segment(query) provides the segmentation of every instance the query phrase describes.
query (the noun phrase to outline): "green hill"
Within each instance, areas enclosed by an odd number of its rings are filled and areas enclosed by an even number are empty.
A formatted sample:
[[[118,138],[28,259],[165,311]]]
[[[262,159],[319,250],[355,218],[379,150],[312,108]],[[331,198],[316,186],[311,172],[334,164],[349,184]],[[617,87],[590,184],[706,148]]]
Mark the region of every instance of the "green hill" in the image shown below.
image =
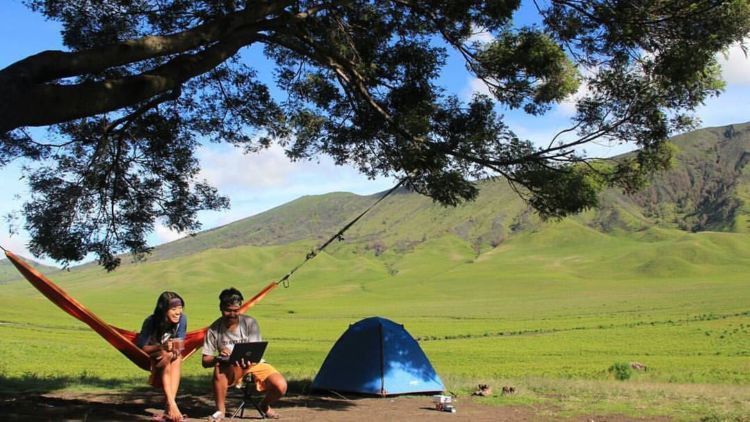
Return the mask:
[[[248,218],[163,245],[156,248],[149,259],[168,259],[178,256],[183,256],[213,248],[229,248],[244,245],[266,246],[284,244],[305,239],[321,240],[328,233],[334,232],[343,221],[354,216],[367,206],[371,198],[347,193],[330,193],[325,195],[315,196],[305,196],[278,207]]]
[[[718,128],[704,129],[676,137],[672,141],[676,151],[673,168],[667,172],[656,176],[649,187],[631,197],[614,190],[603,193],[600,208],[571,218],[606,234],[614,231],[637,232],[652,227],[673,228],[689,232],[710,231],[746,232],[750,230],[750,174],[746,169],[750,156],[750,123]],[[387,251],[399,254],[412,250],[419,244],[448,235],[454,235],[468,242],[476,254],[486,252],[512,237],[543,226],[533,212],[504,181],[500,179],[480,182],[480,196],[474,201],[450,209],[434,203],[429,198],[403,190],[385,200],[346,233],[346,241],[333,248],[380,255]],[[352,218],[375,201],[379,195],[362,196],[346,193],[332,193],[323,195],[303,197],[258,215],[157,247],[149,260],[169,259],[215,248],[229,248],[243,245],[266,246],[302,241],[320,242],[328,238]]]
[[[2,259],[0,262],[0,284],[21,280],[22,276],[18,272],[14,266],[6,259]],[[28,262],[30,262],[33,267],[45,273],[53,273],[59,271],[58,268],[41,264],[28,258],[23,258]]]
[[[469,242],[477,253],[496,246],[512,234],[539,224],[531,211],[503,181],[481,181],[481,193],[476,200],[454,208],[441,206],[428,198],[402,189],[377,206],[345,234],[345,241],[331,249],[340,249],[342,244],[359,252],[379,255],[387,250],[403,253],[426,241],[448,235],[455,235]],[[382,193],[369,196],[361,196],[348,193],[332,193],[323,195],[303,197],[263,213],[157,247],[148,259],[153,260],[168,259],[214,248],[225,248],[247,245],[261,246],[286,244],[299,241],[321,242],[327,240],[345,224],[374,202]]]
[[[673,227],[688,231],[720,231],[747,232],[750,213],[750,171],[746,168],[750,158],[750,123],[700,130],[673,138],[672,143],[677,150],[673,169],[656,177],[650,186],[632,197],[632,202],[640,208],[642,214],[655,224],[665,227]]]

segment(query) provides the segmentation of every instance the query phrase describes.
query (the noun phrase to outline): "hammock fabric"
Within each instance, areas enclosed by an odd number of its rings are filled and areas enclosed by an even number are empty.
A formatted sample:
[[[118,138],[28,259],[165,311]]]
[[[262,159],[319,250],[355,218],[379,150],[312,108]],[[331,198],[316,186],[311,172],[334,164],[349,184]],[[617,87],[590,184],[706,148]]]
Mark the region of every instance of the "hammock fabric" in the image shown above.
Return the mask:
[[[5,255],[25,278],[38,290],[51,301],[67,313],[86,324],[140,368],[150,370],[150,357],[136,345],[138,333],[113,326],[106,323],[76,300],[70,296],[66,292],[43,275],[11,252],[5,250]],[[208,327],[188,332],[186,336],[184,349],[182,353],[182,360],[186,359],[201,347]],[[279,285],[274,281],[267,286],[252,298],[245,302],[240,309],[240,313],[244,313],[262,299],[265,295]]]

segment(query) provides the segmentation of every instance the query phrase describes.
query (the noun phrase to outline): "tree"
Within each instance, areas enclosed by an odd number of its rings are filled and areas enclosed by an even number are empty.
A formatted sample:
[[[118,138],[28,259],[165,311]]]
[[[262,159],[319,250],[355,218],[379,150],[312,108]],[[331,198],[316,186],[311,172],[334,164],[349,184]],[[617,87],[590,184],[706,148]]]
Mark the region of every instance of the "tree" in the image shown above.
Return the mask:
[[[596,192],[607,185],[634,190],[648,173],[664,168],[669,160],[666,136],[691,126],[690,111],[723,88],[714,56],[750,33],[750,6],[746,0],[534,0],[541,24],[525,26],[512,24],[521,0],[279,0],[25,0],[33,10],[62,23],[66,51],[43,51],[0,70],[0,165],[23,157],[45,162],[28,174],[32,195],[23,208],[32,253],[65,262],[79,260],[92,251],[108,270],[120,264],[116,254],[127,250],[139,256],[149,251],[145,239],[158,218],[180,232],[198,229],[197,210],[225,208],[229,203],[215,188],[195,179],[199,168],[193,152],[201,141],[227,142],[252,153],[279,142],[293,161],[327,154],[339,163],[351,163],[367,176],[395,175],[415,190],[449,206],[477,195],[474,179],[502,175],[545,217],[560,217],[596,205]],[[569,131],[577,136],[542,148],[516,136],[494,109],[497,103],[541,117],[554,104],[572,95],[582,83],[586,88]],[[488,84],[494,98],[476,96],[467,104],[445,93],[434,83],[445,62],[447,48],[459,51],[469,70]],[[638,145],[638,154],[609,163],[576,153],[574,148],[599,139]],[[274,99],[253,68],[241,59],[240,50],[258,44],[274,67],[276,85],[288,96]],[[27,127],[50,126],[48,140],[33,139]],[[482,44],[471,40],[478,29],[492,32],[494,41]]]

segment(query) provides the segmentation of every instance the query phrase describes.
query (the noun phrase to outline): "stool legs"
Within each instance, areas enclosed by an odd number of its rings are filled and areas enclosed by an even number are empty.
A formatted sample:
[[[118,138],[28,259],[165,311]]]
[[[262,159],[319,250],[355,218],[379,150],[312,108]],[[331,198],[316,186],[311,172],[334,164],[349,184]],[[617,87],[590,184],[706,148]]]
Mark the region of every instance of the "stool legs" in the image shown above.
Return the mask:
[[[262,419],[266,419],[266,414],[261,408],[258,402],[252,395],[254,387],[254,381],[250,378],[246,378],[242,381],[244,382],[243,391],[243,399],[239,406],[232,415],[233,420],[239,415],[240,419],[244,417],[244,411],[247,406],[248,402],[253,405],[260,415]]]

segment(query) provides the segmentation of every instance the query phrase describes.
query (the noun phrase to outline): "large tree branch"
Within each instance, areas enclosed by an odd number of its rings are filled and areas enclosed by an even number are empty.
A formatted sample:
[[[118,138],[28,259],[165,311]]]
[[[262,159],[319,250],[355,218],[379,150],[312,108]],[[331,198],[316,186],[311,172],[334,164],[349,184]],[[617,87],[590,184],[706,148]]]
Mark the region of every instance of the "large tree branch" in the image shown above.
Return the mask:
[[[165,64],[143,74],[123,78],[69,85],[45,84],[32,86],[26,91],[15,89],[6,94],[4,105],[0,110],[0,133],[22,126],[42,126],[116,110],[145,101],[159,94],[179,88],[185,81],[209,71],[235,54],[241,47],[252,44],[258,39],[258,32],[265,27],[261,25],[256,27],[247,27],[232,34],[230,38],[221,41],[195,54],[186,54],[176,57]]]
[[[135,63],[149,59],[183,53],[212,44],[249,25],[254,25],[260,20],[277,13],[293,2],[288,0],[284,1],[265,2],[260,6],[250,8],[227,15],[182,32],[160,36],[150,36],[82,51],[67,52],[59,51],[45,51],[19,61],[0,71],[0,83],[22,79],[31,84],[49,82],[59,79],[87,74],[98,73],[110,68]]]
[[[0,132],[5,132],[24,126],[42,126],[116,110],[145,101],[159,94],[176,89],[184,82],[208,71],[235,54],[240,48],[256,41],[258,33],[273,27],[273,20],[265,19],[282,11],[291,1],[279,1],[234,13],[181,33],[165,36],[147,37],[115,45],[78,52],[47,51],[28,58],[0,71],[0,97],[4,100],[0,105]],[[163,65],[143,73],[122,78],[68,85],[60,84],[43,84],[62,78],[100,72],[109,68],[173,54],[181,54]],[[189,52],[201,48],[197,53]]]

